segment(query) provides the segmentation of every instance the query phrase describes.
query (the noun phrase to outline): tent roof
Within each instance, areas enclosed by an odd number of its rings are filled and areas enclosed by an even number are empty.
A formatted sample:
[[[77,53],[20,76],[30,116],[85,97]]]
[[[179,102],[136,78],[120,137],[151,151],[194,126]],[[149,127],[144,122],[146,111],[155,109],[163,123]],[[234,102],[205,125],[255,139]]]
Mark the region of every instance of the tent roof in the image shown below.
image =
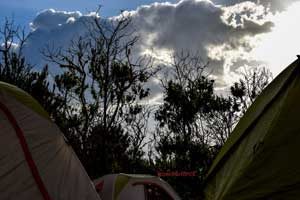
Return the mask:
[[[209,171],[207,177],[208,181],[212,175],[217,171],[219,167],[221,167],[231,154],[232,150],[233,152],[236,146],[237,147],[240,142],[246,135],[250,133],[249,129],[250,130],[260,118],[265,111],[271,104],[276,98],[282,90],[284,90],[297,75],[296,71],[299,71],[299,60],[296,60],[291,64],[273,80],[249,108],[245,114],[240,120],[224,145],[221,149],[214,161]]]
[[[300,61],[298,60],[290,65],[278,76],[273,80],[255,101],[238,123],[232,134],[216,158],[210,170],[206,180],[205,191],[205,196],[207,200],[256,199],[267,199],[278,200],[282,199],[295,200],[299,198],[300,194],[300,161],[296,158],[299,156],[300,144],[300,127],[299,120],[300,106],[299,102],[300,96]]]
[[[0,187],[1,199],[41,199],[45,200],[80,199],[99,200],[99,197],[91,181],[72,148],[66,144],[64,137],[60,130],[50,119],[47,113],[37,101],[27,93],[16,87],[6,83],[0,82],[0,178]]]
[[[131,178],[160,178],[155,176],[143,174],[131,174],[119,173],[121,174],[117,174],[115,175],[121,176],[125,176]]]
[[[102,176],[102,177],[95,180],[94,181],[96,188],[101,188],[99,194],[105,199],[117,199],[124,190],[124,188],[127,192],[126,193],[134,194],[134,192],[138,192],[135,190],[131,190],[133,189],[131,185],[134,183],[137,185],[152,184],[156,185],[160,187],[169,195],[173,198],[176,199],[181,199],[178,195],[170,185],[165,181],[159,177],[150,175],[142,174],[130,174],[121,173],[117,174],[109,174]],[[137,195],[135,198],[140,199]],[[130,184],[127,183],[132,183]]]
[[[49,115],[35,99],[27,93],[19,88],[13,85],[3,82],[0,81],[0,91],[2,90],[12,95],[13,96],[20,102],[27,107],[31,109],[40,115],[48,119],[49,119]]]

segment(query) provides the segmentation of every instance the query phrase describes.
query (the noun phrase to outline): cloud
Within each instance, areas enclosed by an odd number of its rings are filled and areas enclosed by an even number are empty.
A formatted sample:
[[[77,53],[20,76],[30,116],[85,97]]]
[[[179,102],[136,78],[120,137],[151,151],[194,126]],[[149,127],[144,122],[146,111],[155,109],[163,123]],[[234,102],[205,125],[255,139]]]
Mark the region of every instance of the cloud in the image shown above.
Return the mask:
[[[225,66],[233,63],[235,59],[240,58],[241,52],[247,52],[251,51],[253,47],[252,43],[253,37],[260,34],[270,32],[273,25],[273,22],[267,20],[268,14],[267,10],[263,6],[250,2],[244,2],[236,5],[224,7],[215,5],[211,1],[183,0],[176,4],[166,3],[155,3],[151,5],[139,7],[136,11],[129,12],[133,18],[133,24],[140,34],[141,38],[139,52],[148,52],[151,48],[157,54],[161,51],[165,52],[168,51],[171,53],[175,51],[188,50],[196,52],[205,60],[210,60],[210,66],[215,75],[219,77],[219,84],[224,84],[223,77]],[[245,62],[249,62],[245,56]]]
[[[50,31],[57,28],[58,25],[61,24],[59,25],[67,24],[71,17],[73,21],[74,21],[82,16],[83,15],[79,12],[70,12],[60,11],[56,11],[53,9],[49,9],[47,10],[41,11],[37,16],[31,24],[30,22],[31,29],[36,30],[41,30]]]
[[[281,11],[280,12],[284,10],[289,6],[295,2],[300,1],[298,0],[248,0],[249,2],[253,2],[264,6],[265,7],[270,8],[270,10],[274,12],[279,11]],[[242,2],[245,2],[245,0],[214,0],[214,3],[224,5],[224,6],[235,5]]]
[[[202,48],[209,44],[218,44],[230,41],[236,41],[247,35],[255,35],[264,32],[270,31],[271,22],[267,23],[259,24],[259,19],[247,17],[246,15],[252,15],[261,10],[255,9],[256,5],[252,3],[244,3],[236,7],[224,8],[218,7],[209,1],[184,0],[176,4],[161,4],[157,3],[150,6],[145,6],[141,7],[136,11],[132,12],[135,26],[142,30],[142,33],[149,33],[154,36],[152,39],[153,46],[177,49],[182,47],[195,48]],[[238,24],[229,23],[234,19],[225,19],[225,13],[240,19]],[[259,16],[263,17],[262,12]],[[244,12],[240,11],[241,7]]]
[[[39,13],[30,25],[31,31],[28,39],[25,45],[24,49],[24,53],[30,62],[38,68],[42,68],[45,63],[44,58],[40,52],[48,45],[54,48],[66,47],[70,45],[71,40],[81,35],[84,35],[85,33],[84,21],[91,17],[83,15],[79,12],[72,12],[58,11],[51,9],[45,10]],[[57,71],[58,69],[52,68],[52,71]]]
[[[128,11],[124,14],[132,15],[132,26],[140,37],[136,47],[133,51],[136,56],[144,54],[150,54],[166,63],[170,61],[169,55],[175,52],[185,50],[193,51],[198,53],[204,61],[210,61],[210,70],[217,79],[218,85],[225,85],[228,74],[244,64],[254,62],[248,59],[247,55],[255,46],[254,44],[258,35],[271,32],[273,24],[268,18],[269,13],[267,8],[252,2],[243,2],[236,4],[221,6],[207,0],[182,0],[175,4],[169,3],[156,3],[145,6],[141,6],[133,11]],[[84,15],[79,12],[71,12],[57,11],[51,9],[42,11],[38,14],[31,24],[31,32],[25,50],[25,54],[30,61],[38,67],[46,63],[40,53],[43,48],[48,44],[53,45],[53,47],[67,47],[72,39],[85,34],[86,30],[84,23],[87,20],[91,20],[95,13],[91,13]],[[151,87],[153,90],[153,96],[160,96],[160,91],[157,81],[153,80]],[[54,73],[58,69],[54,67],[50,70]],[[116,20],[118,16],[108,19],[112,21]]]
[[[264,34],[256,48],[252,52],[252,57],[258,60],[262,60],[266,62],[266,64],[271,70],[274,76],[274,77],[278,74],[295,59],[297,54],[299,54],[299,45],[298,47],[299,40],[300,30],[298,25],[300,16],[299,9],[300,11],[300,2],[296,2],[290,7],[286,10],[282,12],[275,15],[273,19],[275,26],[270,33]]]

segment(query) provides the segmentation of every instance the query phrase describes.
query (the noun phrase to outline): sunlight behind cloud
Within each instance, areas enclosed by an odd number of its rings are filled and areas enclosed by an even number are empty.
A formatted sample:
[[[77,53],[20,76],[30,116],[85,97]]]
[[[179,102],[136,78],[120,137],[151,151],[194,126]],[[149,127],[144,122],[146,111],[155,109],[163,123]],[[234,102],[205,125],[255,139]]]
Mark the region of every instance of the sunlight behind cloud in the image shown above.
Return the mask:
[[[253,50],[253,57],[259,60],[265,61],[268,66],[272,72],[275,77],[280,72],[290,63],[296,59],[296,55],[300,53],[300,46],[298,45],[300,38],[299,39],[300,33],[299,21],[300,19],[300,3],[295,3],[285,11],[281,13],[276,14],[273,19],[275,26],[272,31],[261,36],[261,42],[256,49]]]

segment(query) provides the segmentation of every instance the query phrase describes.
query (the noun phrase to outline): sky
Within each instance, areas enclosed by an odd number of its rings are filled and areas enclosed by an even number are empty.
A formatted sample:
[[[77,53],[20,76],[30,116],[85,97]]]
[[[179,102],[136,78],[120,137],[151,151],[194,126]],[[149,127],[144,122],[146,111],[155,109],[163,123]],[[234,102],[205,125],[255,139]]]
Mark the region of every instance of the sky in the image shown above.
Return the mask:
[[[175,0],[166,2],[162,0],[107,0],[103,1],[89,0],[6,0],[0,2],[0,22],[4,21],[5,17],[13,17],[17,25],[25,26],[31,35],[24,50],[27,57],[34,65],[41,66],[44,62],[40,52],[47,44],[53,44],[57,47],[63,46],[67,47],[71,39],[85,33],[81,21],[92,17],[89,13],[96,10],[97,6],[102,5],[100,16],[113,19],[120,14],[120,10],[124,10],[132,16],[132,26],[135,27],[140,38],[134,51],[137,56],[149,54],[162,62],[169,63],[171,54],[185,50],[197,52],[204,61],[209,61],[212,74],[220,88],[225,88],[237,78],[240,70],[246,67],[257,67],[266,66],[276,75],[295,59],[300,50],[298,43],[300,32],[299,24],[300,14],[300,0],[252,0],[248,1],[240,0]],[[150,87],[153,92],[152,99],[153,103],[161,98],[161,91],[156,80],[153,80]]]
[[[0,0],[0,6],[1,11],[0,14],[0,19],[2,20],[6,17],[14,16],[15,20],[20,24],[25,26],[29,24],[35,17],[40,11],[51,8],[56,10],[65,11],[79,11],[83,13],[90,12],[96,10],[98,6],[102,6],[101,13],[105,17],[117,15],[120,13],[120,10],[135,10],[138,6],[150,4],[154,2],[164,2],[161,0],[107,0],[41,0]],[[174,2],[177,0],[171,0],[168,2]]]

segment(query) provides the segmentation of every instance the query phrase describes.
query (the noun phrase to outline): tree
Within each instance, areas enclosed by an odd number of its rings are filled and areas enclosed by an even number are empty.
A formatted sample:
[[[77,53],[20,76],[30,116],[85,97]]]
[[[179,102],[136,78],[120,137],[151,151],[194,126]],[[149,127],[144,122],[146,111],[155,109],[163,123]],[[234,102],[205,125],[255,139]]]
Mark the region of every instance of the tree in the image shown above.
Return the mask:
[[[253,103],[256,98],[263,90],[269,83],[272,78],[272,73],[265,67],[254,67],[256,68],[247,69],[243,69],[245,70],[241,72],[241,77],[237,83],[236,81],[230,89],[231,90],[231,94],[236,102],[236,103],[240,105],[240,108],[242,115],[246,112],[249,106]]]
[[[37,73],[32,73],[32,66],[26,62],[24,57],[22,53],[23,47],[25,43],[28,36],[26,35],[24,30],[22,30],[19,26],[15,26],[13,20],[6,19],[3,25],[0,29],[0,44],[1,42],[0,53],[1,58],[0,65],[0,74],[1,80],[18,86],[26,90],[30,89],[33,81],[37,79]]]
[[[208,135],[210,139],[211,145],[213,145],[213,153],[215,156],[218,151],[224,144],[231,133],[235,125],[239,119],[240,118],[239,111],[240,113],[239,107],[237,103],[234,99],[234,98],[230,96],[226,97],[222,97],[216,96],[214,101],[213,103],[213,107],[208,114],[204,116],[205,118],[205,126],[207,134]]]
[[[245,71],[240,80],[231,87],[231,93],[227,96],[219,96],[214,93],[214,80],[208,79],[207,65],[200,60],[199,56],[184,52],[174,55],[173,60],[169,68],[171,72],[171,78],[167,78],[161,82],[164,89],[164,101],[155,114],[155,118],[158,123],[157,131],[155,132],[156,142],[156,148],[158,155],[156,161],[158,170],[185,171],[190,171],[197,170],[197,177],[170,177],[166,179],[179,191],[186,190],[180,195],[187,199],[194,198],[201,195],[201,188],[207,171],[213,159],[220,149],[224,144],[238,121],[250,105],[262,91],[270,79],[270,74],[265,68],[259,69],[257,68]]]
[[[151,162],[151,160],[147,160],[144,158],[145,154],[145,148],[150,145],[154,141],[150,138],[151,128],[150,122],[152,115],[155,108],[150,105],[145,105],[140,107],[139,113],[126,117],[127,125],[125,129],[129,134],[131,143],[128,152],[129,157],[131,161],[130,163],[132,168],[132,173],[145,173],[147,170],[149,173],[153,172],[153,167],[151,168],[149,161]]]
[[[134,142],[135,135],[130,135],[124,127],[128,124],[132,124],[132,119],[136,119],[136,116],[142,112],[142,107],[138,102],[149,95],[149,89],[145,88],[144,84],[158,71],[152,67],[151,60],[146,57],[134,58],[131,54],[131,50],[138,39],[130,28],[130,24],[131,20],[130,16],[121,15],[120,17],[112,21],[106,21],[101,19],[96,15],[92,21],[86,21],[85,26],[87,30],[87,35],[76,38],[72,41],[71,46],[66,49],[52,49],[48,46],[43,52],[44,56],[53,63],[58,65],[64,70],[63,74],[55,76],[55,80],[58,93],[68,102],[67,106],[63,109],[66,114],[66,118],[63,123],[67,121],[67,125],[61,125],[64,129],[67,137],[75,149],[81,160],[92,177],[98,176],[105,173],[121,171],[122,165],[124,166],[129,163],[123,159],[129,160],[127,151],[131,141]],[[96,172],[93,168],[100,169],[100,166],[111,165],[102,171]],[[106,148],[109,153],[102,156],[103,148]],[[111,138],[112,143],[104,142],[106,138]],[[123,157],[122,153],[127,155],[127,159]],[[117,163],[110,163],[110,159]]]
[[[27,62],[23,54],[23,49],[29,36],[25,32],[20,26],[16,26],[13,20],[6,19],[3,25],[0,29],[0,44],[1,42],[0,51],[0,81],[6,82],[15,85],[20,88],[26,91],[39,101],[39,102],[48,112],[52,117],[52,114],[56,114],[55,110],[63,104],[59,96],[56,96],[50,88],[48,80],[48,67],[46,66],[40,71],[34,71],[32,65]]]
[[[156,160],[158,170],[163,171],[197,171],[197,177],[168,177],[166,178],[173,186],[178,191],[182,191],[181,196],[185,199],[200,197],[199,188],[201,188],[207,170],[211,161],[210,144],[210,136],[206,126],[206,119],[214,109],[219,109],[219,107],[215,106],[218,99],[214,93],[214,81],[209,79],[205,73],[206,66],[197,55],[193,55],[189,53],[182,52],[173,56],[173,63],[170,64],[171,75],[170,79],[162,80],[164,91],[164,101],[155,114],[155,118],[159,124],[156,133],[156,149],[158,153]]]
[[[214,105],[218,108],[212,110],[206,119],[208,131],[209,131],[216,148],[219,149],[223,146],[232,131],[239,120],[245,113],[250,106],[269,83],[272,78],[272,74],[267,68],[263,67],[252,67],[254,68],[245,69],[241,74],[239,81],[234,83],[230,88],[230,94],[226,97],[217,97]]]

